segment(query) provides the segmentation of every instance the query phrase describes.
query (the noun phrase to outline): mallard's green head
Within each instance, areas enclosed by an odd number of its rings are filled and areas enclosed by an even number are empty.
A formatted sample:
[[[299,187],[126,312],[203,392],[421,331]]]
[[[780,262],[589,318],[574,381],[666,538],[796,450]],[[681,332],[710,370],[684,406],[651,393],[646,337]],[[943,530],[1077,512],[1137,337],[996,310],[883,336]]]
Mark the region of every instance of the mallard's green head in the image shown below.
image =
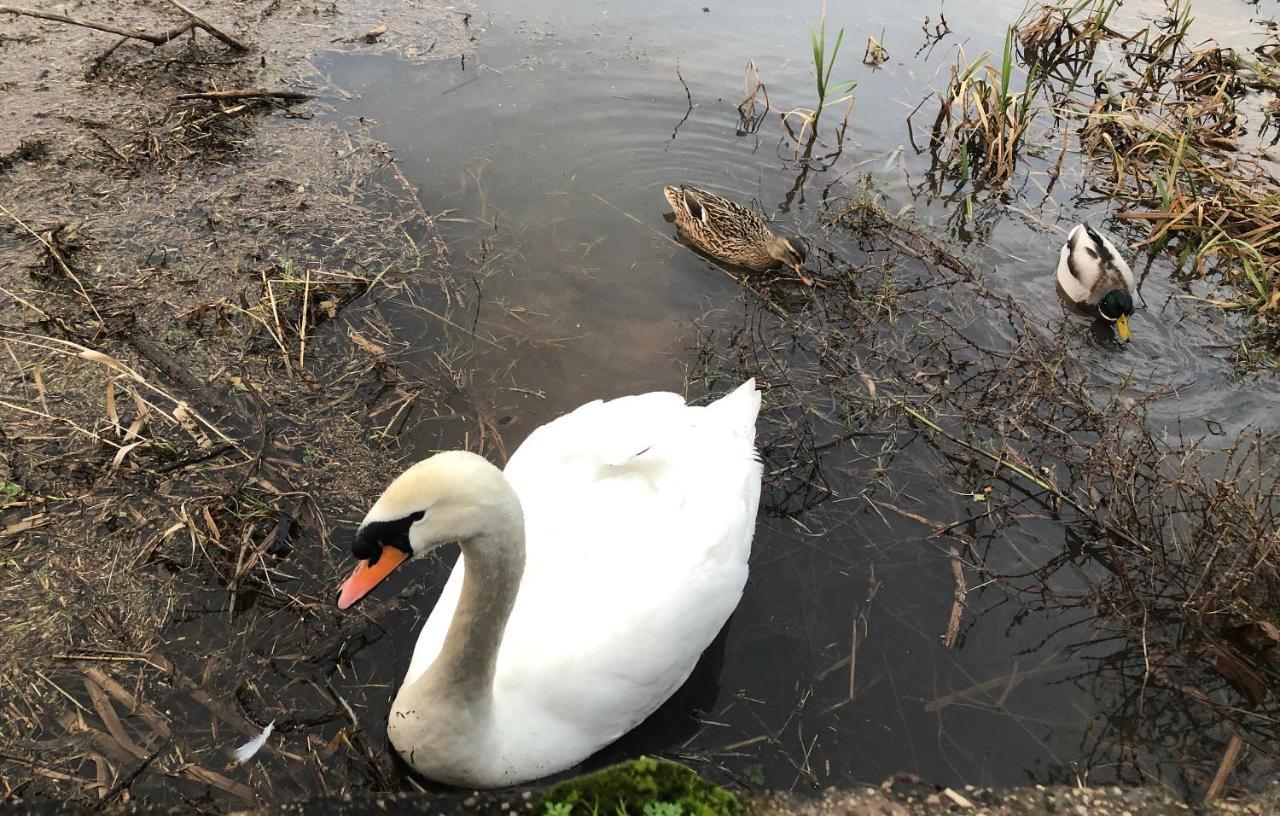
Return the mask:
[[[1132,298],[1128,292],[1117,288],[1107,293],[1098,303],[1098,311],[1103,318],[1115,324],[1119,338],[1124,342],[1129,342],[1131,337],[1129,326],[1129,317],[1134,313],[1134,308]]]

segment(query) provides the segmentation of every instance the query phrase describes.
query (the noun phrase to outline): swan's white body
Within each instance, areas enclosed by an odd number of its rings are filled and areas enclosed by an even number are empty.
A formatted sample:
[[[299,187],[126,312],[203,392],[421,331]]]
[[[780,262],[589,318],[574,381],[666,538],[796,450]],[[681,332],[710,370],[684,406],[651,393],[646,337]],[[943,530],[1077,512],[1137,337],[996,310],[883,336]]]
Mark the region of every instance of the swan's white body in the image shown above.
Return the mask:
[[[388,735],[408,764],[429,778],[455,785],[486,788],[515,784],[569,768],[637,726],[679,688],[739,602],[745,584],[762,476],[753,441],[760,397],[751,381],[707,407],[690,407],[675,393],[653,393],[587,404],[535,430],[511,458],[503,474],[513,490],[523,511],[524,571],[514,573],[513,605],[504,630],[489,634],[497,649],[491,681],[463,665],[484,663],[482,654],[467,656],[463,638],[483,642],[486,619],[500,617],[506,578],[485,579],[504,544],[463,543],[463,551],[418,639],[411,664],[391,710]],[[369,515],[374,520],[414,511],[391,487]]]

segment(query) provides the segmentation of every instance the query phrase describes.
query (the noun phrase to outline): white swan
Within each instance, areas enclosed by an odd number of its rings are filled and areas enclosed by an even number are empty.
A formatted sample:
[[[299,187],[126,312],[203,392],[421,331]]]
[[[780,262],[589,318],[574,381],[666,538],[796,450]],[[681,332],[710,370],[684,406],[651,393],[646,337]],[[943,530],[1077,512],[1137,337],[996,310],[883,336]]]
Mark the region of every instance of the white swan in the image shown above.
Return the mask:
[[[675,393],[654,393],[589,403],[535,430],[511,458],[504,473],[479,456],[463,452],[442,453],[416,464],[392,482],[365,517],[352,550],[361,561],[343,586],[338,606],[346,609],[402,561],[457,540],[463,551],[418,640],[410,667],[391,708],[387,735],[401,756],[425,777],[459,786],[490,788],[520,783],[571,767],[638,725],[680,687],[741,599],[763,473],[753,446],[760,397],[751,380],[707,407],[690,407]]]

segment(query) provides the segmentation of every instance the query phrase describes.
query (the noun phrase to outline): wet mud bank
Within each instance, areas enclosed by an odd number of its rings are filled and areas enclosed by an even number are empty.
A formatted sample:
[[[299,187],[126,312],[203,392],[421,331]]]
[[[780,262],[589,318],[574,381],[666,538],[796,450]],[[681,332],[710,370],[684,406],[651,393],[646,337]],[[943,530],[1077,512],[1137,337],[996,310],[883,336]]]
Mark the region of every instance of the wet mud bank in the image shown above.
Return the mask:
[[[786,793],[760,793],[742,797],[742,816],[936,816],[940,814],[989,814],[993,816],[1171,816],[1184,813],[1205,816],[1262,816],[1276,812],[1276,796],[1266,794],[1194,809],[1175,797],[1147,788],[1017,787],[1001,789],[937,789],[925,786],[911,793],[888,791],[873,787],[828,790],[818,799]],[[366,816],[385,813],[457,816],[503,816],[541,813],[535,792],[505,795],[468,793],[446,796],[416,793],[359,794],[350,796],[308,800],[260,810],[237,811],[248,816],[290,816],[294,814],[315,814],[319,816]],[[0,804],[0,813],[57,816],[84,812],[75,805],[49,802],[20,806]],[[120,806],[103,812],[121,814],[150,814],[167,812],[159,808]]]
[[[461,59],[471,48],[467,11],[432,3],[144,3],[89,2],[0,12],[0,343],[5,348],[0,414],[0,796],[110,806],[142,798],[185,809],[252,807],[258,794],[234,776],[220,745],[249,739],[274,717],[278,729],[327,728],[344,706],[326,679],[344,645],[376,628],[377,612],[356,622],[336,615],[328,590],[346,558],[346,539],[331,526],[356,515],[383,483],[409,403],[465,436],[476,417],[448,364],[403,370],[375,304],[411,283],[440,292],[439,319],[455,304],[446,274],[448,251],[390,149],[358,121],[314,120],[333,100],[311,63],[318,54],[354,48],[407,60]],[[390,759],[337,723],[317,747],[325,756],[352,748],[379,767]],[[281,719],[259,707],[296,682],[315,698]],[[281,799],[315,793],[327,784],[289,771]],[[276,662],[284,658],[329,668],[307,679]],[[314,770],[330,773],[317,753]]]

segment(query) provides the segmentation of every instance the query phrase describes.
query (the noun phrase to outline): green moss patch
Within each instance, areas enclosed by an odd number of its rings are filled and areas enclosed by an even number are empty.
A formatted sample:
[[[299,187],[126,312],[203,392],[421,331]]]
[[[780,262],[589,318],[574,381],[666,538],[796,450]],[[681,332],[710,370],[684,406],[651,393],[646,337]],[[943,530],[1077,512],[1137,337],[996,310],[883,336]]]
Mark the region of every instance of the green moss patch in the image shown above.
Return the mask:
[[[705,780],[689,769],[670,761],[647,757],[637,759],[557,784],[548,791],[542,801],[545,816],[740,816],[740,805],[733,794]]]

